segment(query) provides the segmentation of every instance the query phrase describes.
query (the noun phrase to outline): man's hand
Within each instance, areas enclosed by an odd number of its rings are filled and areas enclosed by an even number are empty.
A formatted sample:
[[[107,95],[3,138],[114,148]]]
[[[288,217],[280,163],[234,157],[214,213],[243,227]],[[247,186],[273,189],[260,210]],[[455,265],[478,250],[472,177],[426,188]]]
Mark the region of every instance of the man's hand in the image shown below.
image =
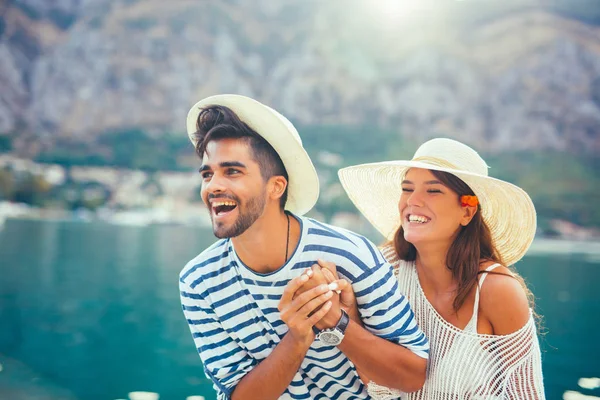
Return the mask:
[[[280,300],[278,307],[281,318],[288,327],[289,330],[287,334],[293,339],[296,344],[304,348],[308,349],[314,340],[315,336],[312,327],[330,311],[332,304],[331,299],[334,293],[329,289],[326,283],[313,287],[296,296],[293,295],[310,279],[306,274],[302,274],[289,282]]]
[[[301,276],[306,276],[309,278],[304,285],[302,285],[296,293],[297,296],[320,285],[325,284],[334,292],[331,299],[332,306],[326,315],[316,323],[315,327],[319,330],[335,327],[340,319],[341,317],[341,311],[339,303],[339,295],[340,289],[336,281],[329,282],[323,274],[323,270],[319,264],[315,264],[311,267],[306,269]]]

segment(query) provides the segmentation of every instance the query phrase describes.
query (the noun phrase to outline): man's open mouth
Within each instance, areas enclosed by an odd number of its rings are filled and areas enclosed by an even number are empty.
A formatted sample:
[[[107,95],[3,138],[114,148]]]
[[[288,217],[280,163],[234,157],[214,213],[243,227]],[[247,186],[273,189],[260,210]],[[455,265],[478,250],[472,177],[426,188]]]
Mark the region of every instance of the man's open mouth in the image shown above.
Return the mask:
[[[213,213],[217,216],[225,215],[233,210],[237,207],[237,204],[233,201],[214,201],[210,203],[212,208]]]

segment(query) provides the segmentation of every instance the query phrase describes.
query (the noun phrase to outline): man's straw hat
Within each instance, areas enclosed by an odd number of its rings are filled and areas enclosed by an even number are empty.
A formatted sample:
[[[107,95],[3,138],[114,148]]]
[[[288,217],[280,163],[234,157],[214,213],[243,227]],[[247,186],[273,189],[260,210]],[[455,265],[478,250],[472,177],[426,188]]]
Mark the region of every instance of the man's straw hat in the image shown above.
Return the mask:
[[[197,119],[202,109],[210,105],[218,105],[228,107],[245,123],[268,142],[278,154],[281,159],[288,174],[288,196],[285,209],[298,215],[302,215],[309,211],[316,203],[319,193],[319,182],[317,174],[309,156],[303,147],[301,139],[296,129],[288,119],[273,109],[251,98],[233,94],[223,94],[209,97],[199,101],[189,110],[187,118],[187,132],[191,142],[195,145],[194,135],[197,130]]]

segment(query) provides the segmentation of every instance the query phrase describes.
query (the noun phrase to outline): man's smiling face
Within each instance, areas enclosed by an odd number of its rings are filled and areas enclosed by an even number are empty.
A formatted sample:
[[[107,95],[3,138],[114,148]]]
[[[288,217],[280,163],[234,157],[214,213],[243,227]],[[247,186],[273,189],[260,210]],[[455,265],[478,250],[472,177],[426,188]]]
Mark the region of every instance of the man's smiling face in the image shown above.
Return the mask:
[[[200,169],[202,180],[201,196],[209,210],[215,236],[219,238],[226,238],[239,236],[247,230],[264,212],[267,200],[266,183],[261,174],[259,164],[253,159],[251,146],[245,140],[235,139],[220,139],[208,143],[203,158],[203,164]]]

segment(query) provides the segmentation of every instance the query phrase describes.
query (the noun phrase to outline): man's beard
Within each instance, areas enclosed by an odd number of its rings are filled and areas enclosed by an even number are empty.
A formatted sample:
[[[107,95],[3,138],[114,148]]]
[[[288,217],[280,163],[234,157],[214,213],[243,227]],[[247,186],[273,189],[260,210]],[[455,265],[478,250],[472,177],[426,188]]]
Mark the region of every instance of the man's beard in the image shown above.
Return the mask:
[[[241,203],[235,199],[238,205],[238,216],[234,223],[229,227],[222,224],[218,225],[213,222],[213,232],[216,237],[220,239],[225,238],[237,237],[246,231],[263,213],[266,203],[266,195],[263,194],[252,198],[248,200],[243,210],[241,207]],[[212,212],[211,214],[211,220],[212,218]]]

